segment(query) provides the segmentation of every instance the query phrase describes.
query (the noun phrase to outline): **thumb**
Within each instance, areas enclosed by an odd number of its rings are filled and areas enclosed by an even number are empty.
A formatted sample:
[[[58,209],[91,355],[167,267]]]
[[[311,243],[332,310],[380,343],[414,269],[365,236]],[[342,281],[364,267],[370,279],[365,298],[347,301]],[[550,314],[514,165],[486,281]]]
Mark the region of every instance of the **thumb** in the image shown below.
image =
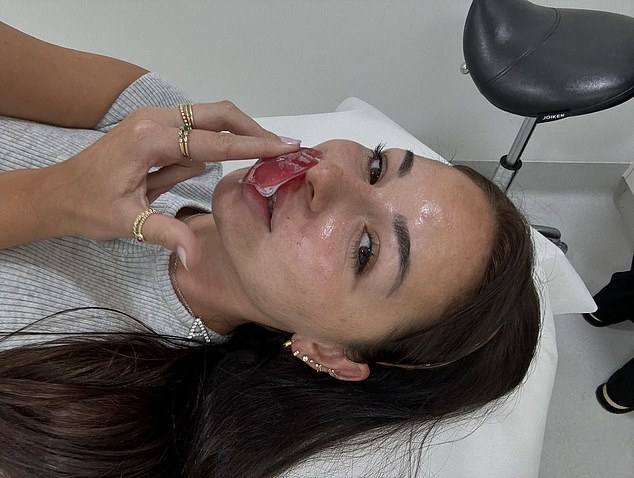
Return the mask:
[[[177,253],[180,261],[185,268],[189,270],[197,264],[201,256],[199,242],[195,235],[188,225],[181,221],[170,216],[159,214],[152,214],[146,221],[143,227],[143,235],[146,241],[152,243],[160,245]]]

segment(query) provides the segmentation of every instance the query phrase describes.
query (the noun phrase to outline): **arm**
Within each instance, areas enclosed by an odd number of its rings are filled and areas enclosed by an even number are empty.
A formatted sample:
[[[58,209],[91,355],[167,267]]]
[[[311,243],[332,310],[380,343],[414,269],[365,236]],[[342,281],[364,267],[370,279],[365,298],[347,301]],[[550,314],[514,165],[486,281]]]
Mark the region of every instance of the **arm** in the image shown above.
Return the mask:
[[[121,92],[131,83],[147,71],[129,63],[97,55],[75,51],[47,43],[25,34],[0,22],[0,57],[3,65],[0,69],[0,114],[25,119],[67,127],[92,127],[98,122]],[[0,207],[0,223],[3,227],[0,236],[0,249],[25,242],[73,233],[53,209],[62,200],[57,198],[63,191],[64,184],[55,167],[48,168],[0,173],[0,187],[2,203]]]
[[[23,243],[35,241],[41,239],[66,235],[64,227],[56,214],[52,214],[46,209],[53,208],[55,204],[59,204],[57,197],[61,192],[53,185],[60,181],[51,174],[52,168],[42,168],[44,169],[23,170],[0,173],[0,202],[0,249]]]
[[[103,116],[120,93],[135,80],[144,74],[146,70],[126,62],[94,54],[81,52],[50,44],[25,34],[0,22],[0,48],[2,64],[0,71],[0,114],[59,126],[87,128],[93,127]]]

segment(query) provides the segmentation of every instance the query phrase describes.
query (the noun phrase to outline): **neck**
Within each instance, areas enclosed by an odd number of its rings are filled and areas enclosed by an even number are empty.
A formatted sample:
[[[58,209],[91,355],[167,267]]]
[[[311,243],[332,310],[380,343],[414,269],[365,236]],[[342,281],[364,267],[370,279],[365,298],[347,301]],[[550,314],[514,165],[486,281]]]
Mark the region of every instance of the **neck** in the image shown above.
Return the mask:
[[[200,318],[206,326],[220,334],[226,334],[232,331],[235,327],[248,321],[244,317],[251,317],[250,312],[246,306],[248,302],[244,296],[235,271],[227,259],[226,252],[218,235],[214,219],[212,214],[203,214],[190,217],[187,223],[199,240],[202,250],[202,260],[188,271],[177,261],[173,280],[180,290],[182,297],[178,297],[191,311],[195,316]],[[175,254],[173,260],[177,260]]]

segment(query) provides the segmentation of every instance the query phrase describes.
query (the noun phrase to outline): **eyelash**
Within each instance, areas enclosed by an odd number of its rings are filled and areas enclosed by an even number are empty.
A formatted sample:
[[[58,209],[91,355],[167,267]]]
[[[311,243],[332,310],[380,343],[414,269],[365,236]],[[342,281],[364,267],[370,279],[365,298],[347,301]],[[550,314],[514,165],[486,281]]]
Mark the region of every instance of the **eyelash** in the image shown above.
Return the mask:
[[[376,254],[376,250],[378,249],[378,243],[373,235],[364,227],[359,236],[353,243],[353,247],[351,251],[351,259],[355,267],[358,274],[364,274],[367,270]],[[368,248],[369,245],[369,255],[366,262],[362,264],[360,249],[363,247]],[[365,236],[367,236],[366,245],[362,243]]]
[[[353,242],[353,249],[351,254],[352,260],[355,265],[358,274],[362,274],[366,272],[376,254],[378,243],[373,235],[364,227],[356,241]],[[376,184],[381,178],[385,169],[384,164],[386,159],[384,152],[385,145],[380,142],[374,149],[367,159],[367,168],[368,180],[371,185]],[[363,247],[370,250],[365,253],[369,255],[366,260],[362,261],[362,255],[360,250]],[[373,175],[373,169],[379,169],[378,175]],[[378,168],[373,167],[374,162],[378,162]],[[367,235],[365,245],[361,243]]]
[[[383,174],[385,169],[384,165],[386,161],[385,152],[384,154],[385,143],[381,143],[376,146],[372,152],[368,157],[367,164],[367,169],[368,179],[371,185],[376,184],[381,178]],[[377,177],[373,177],[372,173],[373,169],[373,163],[377,161],[379,165],[378,169],[380,170]]]

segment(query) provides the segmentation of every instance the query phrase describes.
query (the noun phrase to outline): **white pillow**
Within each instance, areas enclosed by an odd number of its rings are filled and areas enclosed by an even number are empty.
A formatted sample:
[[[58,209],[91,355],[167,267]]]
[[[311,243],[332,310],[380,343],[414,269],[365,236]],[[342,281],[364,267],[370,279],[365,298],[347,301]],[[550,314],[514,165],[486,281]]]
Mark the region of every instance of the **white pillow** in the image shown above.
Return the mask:
[[[590,312],[595,311],[597,307],[591,295],[580,277],[560,249],[542,235],[534,231],[533,238],[535,253],[536,268],[539,272],[543,287],[547,287],[550,299],[550,305],[553,315]]]

